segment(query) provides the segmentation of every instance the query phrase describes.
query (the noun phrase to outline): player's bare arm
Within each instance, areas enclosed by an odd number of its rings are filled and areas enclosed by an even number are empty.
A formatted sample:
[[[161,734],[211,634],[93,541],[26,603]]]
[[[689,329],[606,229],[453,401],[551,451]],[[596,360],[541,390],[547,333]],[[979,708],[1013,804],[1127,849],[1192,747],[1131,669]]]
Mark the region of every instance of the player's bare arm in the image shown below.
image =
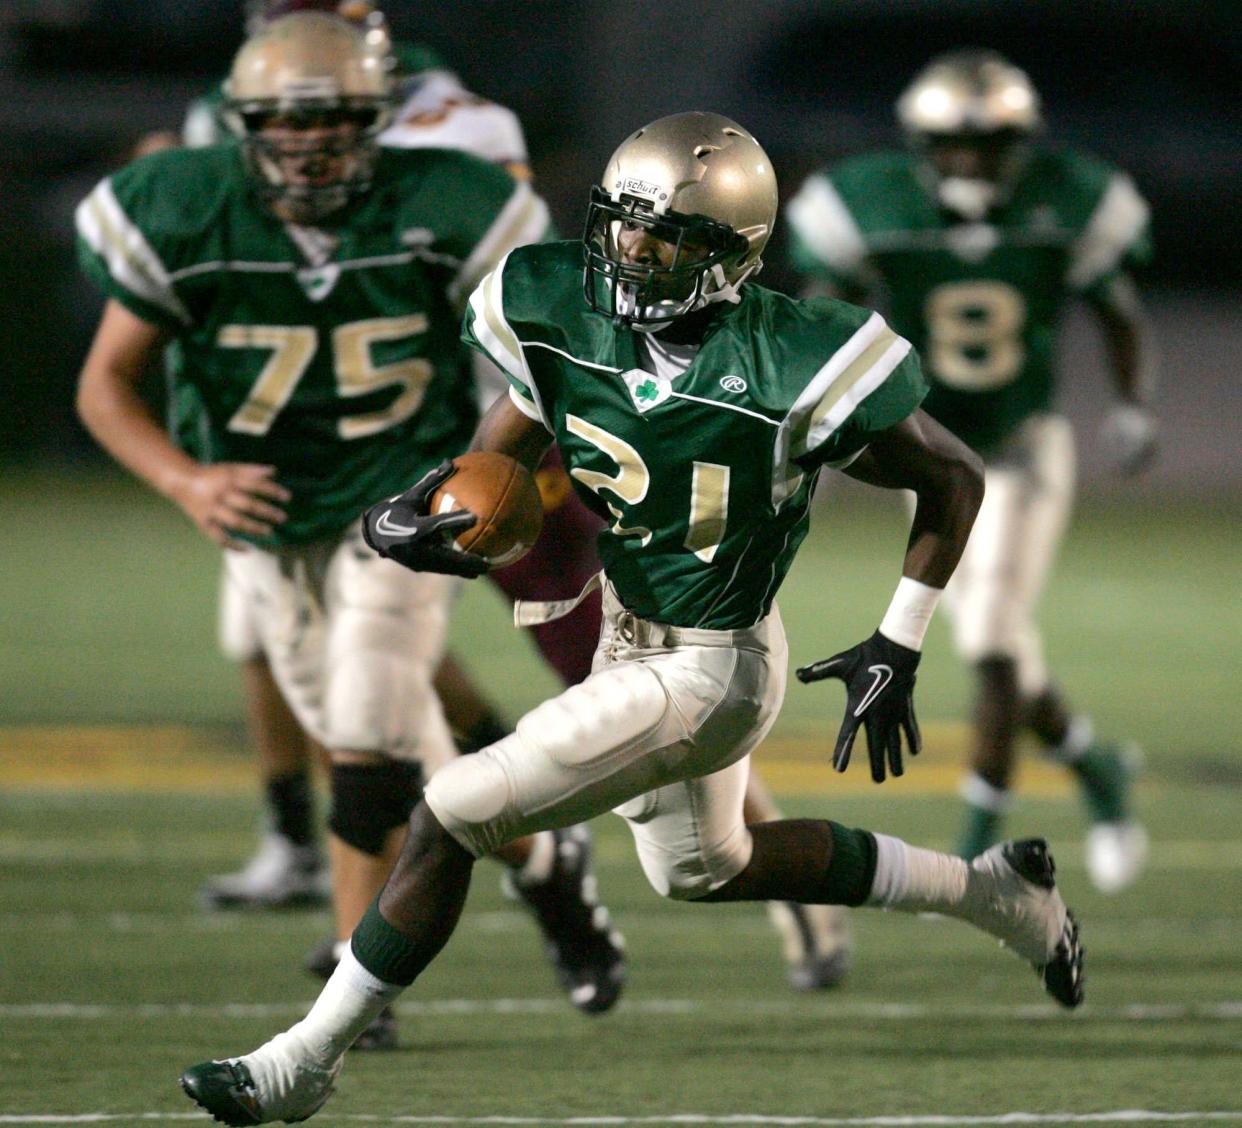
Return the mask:
[[[471,449],[503,453],[517,460],[533,472],[539,465],[551,444],[552,437],[542,424],[523,413],[508,396],[500,396],[481,419],[471,444]]]
[[[1157,359],[1149,322],[1135,283],[1129,275],[1122,273],[1114,277],[1107,286],[1090,291],[1085,296],[1101,327],[1118,400],[1105,417],[1102,427],[1102,438],[1117,467],[1125,474],[1137,473],[1149,466],[1157,454],[1157,425],[1149,407],[1154,393]]]
[[[865,451],[843,471],[857,480],[886,488],[911,490],[918,496],[902,576],[941,590],[949,580],[965,546],[984,493],[983,464],[979,456],[921,409],[901,423],[873,439]]]
[[[846,713],[834,748],[833,765],[838,772],[847,769],[859,728],[866,730],[872,779],[876,782],[903,774],[902,743],[913,756],[921,750],[921,739],[913,704],[913,690],[923,636],[940,595],[962,553],[983,496],[982,460],[959,440],[920,410],[875,438],[844,472],[857,479],[880,487],[913,489],[917,502],[900,583],[880,627],[869,639],[832,657],[799,669],[796,676],[805,683],[831,678],[841,679],[847,687]]]
[[[79,379],[76,402],[78,413],[87,429],[110,454],[159,493],[175,502],[204,534],[220,546],[236,547],[235,533],[264,535],[285,518],[279,503],[288,500],[289,493],[274,480],[274,467],[240,463],[199,464],[175,446],[138,391],[142,378],[159,357],[169,337],[164,329],[137,316],[114,299],[108,301]]]

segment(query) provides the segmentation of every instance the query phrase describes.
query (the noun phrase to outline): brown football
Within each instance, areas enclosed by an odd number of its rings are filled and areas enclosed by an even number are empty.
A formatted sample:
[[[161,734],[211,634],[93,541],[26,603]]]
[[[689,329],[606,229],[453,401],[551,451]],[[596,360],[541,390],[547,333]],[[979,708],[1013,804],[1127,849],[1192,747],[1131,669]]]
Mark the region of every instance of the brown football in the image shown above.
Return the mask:
[[[485,557],[496,569],[514,563],[532,548],[541,530],[543,515],[541,498],[533,475],[517,461],[500,453],[475,451],[464,454],[452,460],[457,472],[435,491],[430,500],[430,513],[438,514],[466,509],[478,517],[475,525],[461,532],[455,541],[460,548]]]

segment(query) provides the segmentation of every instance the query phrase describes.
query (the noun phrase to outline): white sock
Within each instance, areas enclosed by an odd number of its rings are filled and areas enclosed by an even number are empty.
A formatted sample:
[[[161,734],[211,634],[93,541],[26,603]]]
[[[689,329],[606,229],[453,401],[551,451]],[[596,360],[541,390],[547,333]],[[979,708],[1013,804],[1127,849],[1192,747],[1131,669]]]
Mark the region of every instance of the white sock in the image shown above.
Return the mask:
[[[540,831],[533,836],[533,843],[529,857],[515,872],[516,879],[523,885],[538,885],[548,880],[552,873],[556,855],[556,843],[554,834],[550,831]]]
[[[1049,758],[1061,764],[1070,765],[1080,760],[1093,744],[1095,736],[1093,723],[1089,716],[1078,714],[1071,717],[1065,737],[1059,745],[1046,748],[1043,753]]]
[[[995,787],[981,776],[972,772],[963,777],[959,790],[960,794],[967,804],[991,813],[1002,814],[1006,813],[1012,805],[1012,796],[1008,790]]]
[[[307,1016],[294,1026],[288,1033],[297,1035],[326,1069],[339,1058],[385,1006],[397,998],[403,990],[403,986],[387,983],[375,977],[362,966],[347,945],[334,972],[326,983]]]
[[[966,896],[970,868],[967,862],[958,857],[912,846],[897,838],[876,833],[877,861],[875,876],[868,903],[907,912],[938,912],[950,915],[960,915]]]

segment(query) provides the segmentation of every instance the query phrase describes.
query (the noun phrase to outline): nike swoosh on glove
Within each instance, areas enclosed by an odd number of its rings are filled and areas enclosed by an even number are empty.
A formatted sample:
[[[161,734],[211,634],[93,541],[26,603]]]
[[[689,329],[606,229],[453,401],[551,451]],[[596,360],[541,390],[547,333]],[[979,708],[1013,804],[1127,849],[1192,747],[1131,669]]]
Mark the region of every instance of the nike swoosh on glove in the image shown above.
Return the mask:
[[[490,564],[484,557],[459,549],[452,540],[461,530],[472,527],[477,521],[475,515],[465,510],[433,515],[428,512],[431,494],[457,471],[452,462],[445,461],[425,475],[404,493],[366,509],[362,519],[363,537],[367,544],[380,555],[415,571],[441,573],[474,578],[488,571]]]
[[[903,775],[902,746],[903,732],[910,755],[917,755],[921,748],[921,739],[913,703],[915,673],[921,657],[919,652],[893,642],[877,630],[869,639],[832,657],[797,669],[796,675],[804,684],[835,677],[845,683],[847,694],[846,711],[833,754],[833,768],[843,773],[848,766],[856,737],[861,727],[866,732],[872,779],[879,784],[886,779],[886,765],[893,776]]]

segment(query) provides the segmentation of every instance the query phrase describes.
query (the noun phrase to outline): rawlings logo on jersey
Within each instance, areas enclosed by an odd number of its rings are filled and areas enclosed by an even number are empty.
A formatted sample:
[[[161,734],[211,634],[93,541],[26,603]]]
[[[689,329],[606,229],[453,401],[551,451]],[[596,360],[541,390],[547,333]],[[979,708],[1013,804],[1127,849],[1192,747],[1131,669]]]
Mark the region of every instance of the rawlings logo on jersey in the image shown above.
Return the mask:
[[[639,370],[632,370],[622,373],[622,378],[630,392],[633,401],[639,412],[644,413],[668,399],[671,394],[671,385],[667,379]]]

